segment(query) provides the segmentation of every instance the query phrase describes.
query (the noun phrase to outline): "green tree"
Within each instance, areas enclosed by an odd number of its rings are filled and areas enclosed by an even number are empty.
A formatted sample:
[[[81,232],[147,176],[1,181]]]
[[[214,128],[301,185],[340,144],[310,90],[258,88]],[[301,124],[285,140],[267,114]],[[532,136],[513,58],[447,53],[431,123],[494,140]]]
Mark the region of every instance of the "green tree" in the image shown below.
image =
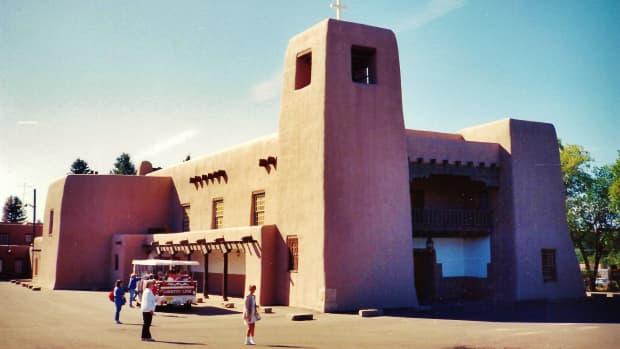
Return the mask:
[[[93,173],[88,164],[86,161],[79,158],[77,158],[72,164],[70,168],[70,173],[73,174],[88,174]]]
[[[610,189],[614,177],[610,166],[592,167],[593,160],[589,154],[583,147],[574,145],[564,145],[560,143],[560,156],[566,193],[567,221],[571,237],[583,260],[587,271],[590,271],[591,285],[593,285],[598,271],[599,263],[615,252],[618,248],[618,236],[620,228],[619,214],[611,208]],[[592,267],[589,262],[593,262]]]
[[[611,167],[612,177],[613,175],[612,183],[609,190],[609,194],[612,208],[616,213],[620,214],[620,149],[618,152],[618,157],[615,163]]]
[[[583,192],[590,178],[589,173],[593,159],[589,153],[581,146],[569,144],[565,145],[562,144],[561,140],[558,140],[560,151],[560,159],[563,176],[563,180],[567,196],[576,196]]]
[[[119,157],[117,157],[115,162],[114,167],[110,172],[110,174],[130,175],[134,175],[137,173],[134,165],[131,161],[130,155],[126,153],[122,153]]]
[[[26,219],[26,214],[24,206],[22,202],[18,197],[14,196],[9,196],[5,202],[2,219],[3,222],[12,223],[23,223]]]

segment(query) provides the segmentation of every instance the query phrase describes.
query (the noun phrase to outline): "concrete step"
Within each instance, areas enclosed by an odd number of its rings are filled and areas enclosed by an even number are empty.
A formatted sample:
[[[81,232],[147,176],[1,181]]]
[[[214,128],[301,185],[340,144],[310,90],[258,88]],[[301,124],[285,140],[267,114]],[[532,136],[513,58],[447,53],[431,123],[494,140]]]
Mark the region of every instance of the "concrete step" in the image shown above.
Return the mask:
[[[381,309],[362,309],[358,311],[358,315],[361,317],[371,317],[382,316],[383,314],[383,310]]]
[[[288,315],[291,321],[306,321],[313,320],[314,318],[313,314],[307,313],[293,313]]]

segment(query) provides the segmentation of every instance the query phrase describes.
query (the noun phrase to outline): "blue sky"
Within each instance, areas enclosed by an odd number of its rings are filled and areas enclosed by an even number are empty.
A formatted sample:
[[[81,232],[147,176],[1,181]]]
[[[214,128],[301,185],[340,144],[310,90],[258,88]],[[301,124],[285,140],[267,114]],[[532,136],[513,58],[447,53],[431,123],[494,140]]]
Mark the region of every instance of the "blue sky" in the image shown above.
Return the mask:
[[[336,17],[327,0],[205,1],[61,1],[0,0],[0,200],[15,194],[32,202],[32,188],[38,188],[37,217],[41,218],[48,184],[66,174],[73,160],[80,157],[101,173],[108,173],[120,152],[129,152],[137,166],[141,160],[149,160],[156,166],[169,166],[180,162],[189,154],[195,158],[268,134],[277,133],[283,57],[289,38],[328,17]],[[343,20],[390,28],[396,32],[400,55],[405,121],[407,128],[448,132],[508,117],[553,123],[562,141],[587,147],[599,165],[614,162],[620,145],[620,1],[536,1],[432,0],[376,1],[344,0]]]

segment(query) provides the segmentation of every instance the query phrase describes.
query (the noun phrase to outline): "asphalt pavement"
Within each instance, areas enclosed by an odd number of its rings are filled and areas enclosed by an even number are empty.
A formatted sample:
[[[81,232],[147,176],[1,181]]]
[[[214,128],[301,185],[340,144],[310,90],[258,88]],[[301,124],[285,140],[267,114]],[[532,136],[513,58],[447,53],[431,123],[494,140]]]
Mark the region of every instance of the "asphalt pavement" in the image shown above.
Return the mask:
[[[612,349],[620,348],[620,298],[600,298],[568,302],[532,302],[516,304],[495,304],[476,302],[437,303],[423,312],[407,309],[386,310],[385,316],[362,318],[355,314],[330,314],[314,313],[314,321],[290,321],[289,314],[306,313],[310,311],[289,307],[273,307],[273,314],[264,314],[256,327],[256,348],[430,348],[453,349],[581,348]],[[33,290],[8,282],[0,282],[0,348],[171,348],[175,347],[244,348],[245,330],[241,314],[242,299],[231,299],[236,308],[225,308],[220,297],[208,299],[188,312],[171,310],[157,311],[153,319],[152,334],[156,342],[141,342],[140,335],[142,320],[139,308],[122,307],[121,324],[114,323],[114,306],[108,299],[107,292]]]

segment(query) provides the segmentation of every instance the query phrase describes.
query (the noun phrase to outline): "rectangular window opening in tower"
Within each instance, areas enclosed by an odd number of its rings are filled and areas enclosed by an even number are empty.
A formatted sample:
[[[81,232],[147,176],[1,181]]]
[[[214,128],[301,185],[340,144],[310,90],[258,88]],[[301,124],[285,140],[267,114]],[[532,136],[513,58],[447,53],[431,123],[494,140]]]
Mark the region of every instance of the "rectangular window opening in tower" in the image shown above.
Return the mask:
[[[376,64],[376,49],[367,47],[357,46],[352,46],[351,51],[351,61],[352,81],[361,84],[372,85],[377,83]]]
[[[308,50],[298,53],[296,61],[295,84],[295,91],[309,85],[311,83],[312,61],[312,52]]]

